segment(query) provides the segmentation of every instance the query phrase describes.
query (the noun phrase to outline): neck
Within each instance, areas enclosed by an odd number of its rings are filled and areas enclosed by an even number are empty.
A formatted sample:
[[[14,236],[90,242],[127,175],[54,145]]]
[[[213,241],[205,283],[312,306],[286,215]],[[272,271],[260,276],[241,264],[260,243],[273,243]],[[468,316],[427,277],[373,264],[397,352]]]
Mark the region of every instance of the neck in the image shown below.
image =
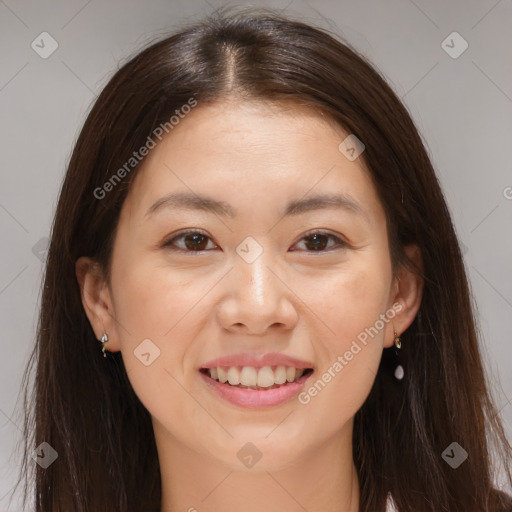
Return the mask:
[[[154,421],[154,426],[162,479],[162,503],[161,512],[203,512],[225,510],[243,510],[247,512],[281,512],[285,510],[316,512],[359,512],[359,483],[352,455],[352,422],[344,430],[322,444],[313,446],[307,453],[303,451],[289,463],[274,467],[265,462],[265,455],[250,469],[240,469],[240,465],[227,465],[209,456],[200,454],[179,442]]]

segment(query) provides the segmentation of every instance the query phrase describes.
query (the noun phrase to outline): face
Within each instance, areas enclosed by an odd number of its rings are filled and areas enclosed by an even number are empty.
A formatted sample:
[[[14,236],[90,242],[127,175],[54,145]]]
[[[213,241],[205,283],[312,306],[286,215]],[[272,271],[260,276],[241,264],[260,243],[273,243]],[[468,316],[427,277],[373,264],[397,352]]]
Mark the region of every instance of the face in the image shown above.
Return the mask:
[[[401,333],[407,320],[390,262],[385,213],[361,158],[350,161],[338,147],[348,134],[316,113],[302,108],[231,102],[195,108],[146,158],[123,206],[113,249],[110,287],[106,293],[112,317],[106,316],[110,350],[120,350],[133,388],[153,419],[156,434],[199,454],[240,468],[239,451],[249,440],[265,455],[260,465],[272,470],[304,457],[334,436],[345,436],[351,431],[352,419],[372,388],[383,348],[392,344],[394,328]]]

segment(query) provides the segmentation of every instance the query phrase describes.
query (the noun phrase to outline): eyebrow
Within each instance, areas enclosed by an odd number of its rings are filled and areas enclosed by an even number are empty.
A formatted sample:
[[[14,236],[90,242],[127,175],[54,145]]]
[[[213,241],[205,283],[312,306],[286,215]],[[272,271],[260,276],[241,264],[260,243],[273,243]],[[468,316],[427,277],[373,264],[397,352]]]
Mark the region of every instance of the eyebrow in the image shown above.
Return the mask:
[[[228,203],[214,199],[209,197],[187,192],[180,193],[171,193],[159,199],[149,207],[144,216],[146,218],[163,209],[177,209],[203,211],[214,213],[220,216],[234,218],[238,214]],[[359,214],[367,219],[367,215],[364,209],[348,195],[339,193],[337,194],[323,194],[295,200],[288,203],[280,216],[283,217],[298,215],[315,210],[324,209],[343,209],[353,213]]]

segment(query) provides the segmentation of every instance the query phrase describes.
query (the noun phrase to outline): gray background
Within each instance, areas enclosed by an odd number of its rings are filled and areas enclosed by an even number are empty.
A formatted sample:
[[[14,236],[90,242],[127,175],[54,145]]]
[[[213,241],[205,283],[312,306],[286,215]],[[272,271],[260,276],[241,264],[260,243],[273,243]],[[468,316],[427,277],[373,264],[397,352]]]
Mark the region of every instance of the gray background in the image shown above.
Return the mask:
[[[372,1],[287,0],[252,4],[277,8],[344,35],[354,46],[365,54],[386,77],[414,117],[440,178],[464,247],[466,263],[479,312],[486,364],[495,389],[497,403],[510,435],[512,431],[512,376],[510,371],[512,319],[511,239],[510,228],[512,204],[511,145],[512,125],[512,4],[510,0],[458,1],[395,0],[386,2]],[[0,0],[0,52],[1,158],[0,225],[2,244],[0,291],[2,354],[0,361],[0,512],[21,510],[15,498],[9,504],[9,493],[15,481],[19,460],[13,449],[20,436],[21,415],[16,403],[22,374],[34,339],[45,246],[58,193],[72,146],[91,103],[118,65],[150,39],[176,29],[226,3],[212,0],[152,1],[28,1]],[[456,30],[470,46],[456,59],[444,50],[441,43]],[[30,45],[34,41],[41,46],[41,32],[47,32],[59,43],[56,51],[44,60]],[[446,42],[454,53],[462,48],[460,39]],[[45,52],[51,47],[45,35]]]

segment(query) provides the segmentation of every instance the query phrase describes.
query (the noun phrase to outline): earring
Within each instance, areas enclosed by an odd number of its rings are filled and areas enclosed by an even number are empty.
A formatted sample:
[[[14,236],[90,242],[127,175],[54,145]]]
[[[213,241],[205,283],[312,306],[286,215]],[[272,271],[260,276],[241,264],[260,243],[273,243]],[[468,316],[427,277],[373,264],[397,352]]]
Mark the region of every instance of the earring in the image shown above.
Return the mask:
[[[397,349],[401,349],[401,340],[399,334],[398,336],[395,330],[394,332],[394,344]]]
[[[101,339],[103,356],[106,358],[106,343],[108,340],[108,336],[106,332],[105,332],[102,337]]]
[[[395,367],[394,375],[396,379],[400,381],[403,379],[404,375],[404,369],[400,362],[399,350],[401,349],[401,340],[399,335],[394,330],[394,337],[395,353],[397,358],[398,364],[396,368]]]

